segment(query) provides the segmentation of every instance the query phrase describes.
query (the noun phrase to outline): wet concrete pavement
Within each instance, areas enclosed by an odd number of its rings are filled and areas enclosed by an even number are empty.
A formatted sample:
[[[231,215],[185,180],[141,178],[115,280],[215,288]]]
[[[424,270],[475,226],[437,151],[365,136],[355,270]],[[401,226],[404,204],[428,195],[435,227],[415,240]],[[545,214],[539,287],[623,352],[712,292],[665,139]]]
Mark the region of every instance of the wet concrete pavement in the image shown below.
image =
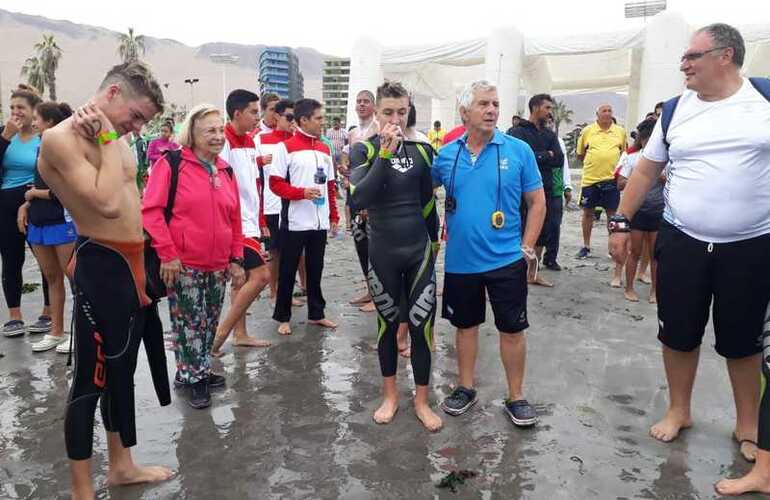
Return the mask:
[[[545,275],[557,283],[556,288],[530,290],[526,396],[537,406],[542,420],[534,430],[517,430],[502,413],[505,385],[491,313],[482,329],[477,374],[480,402],[469,414],[455,418],[444,415],[445,429],[430,435],[418,423],[411,405],[411,369],[404,359],[399,366],[402,406],[393,424],[379,427],[370,419],[380,397],[380,375],[375,346],[375,319],[346,304],[364,287],[350,237],[330,240],[324,283],[329,315],[342,323],[335,333],[305,324],[306,308],[295,309],[293,336],[278,337],[265,299],[250,308],[249,331],[274,343],[264,351],[226,346],[227,355],[213,363],[216,370],[227,375],[227,388],[213,393],[213,406],[207,410],[192,410],[177,391],[170,407],[158,408],[142,349],[136,378],[138,445],[134,450],[136,461],[169,465],[178,473],[165,484],[100,490],[100,498],[131,499],[317,499],[452,498],[473,499],[522,498],[563,499],[620,498],[681,499],[716,498],[712,484],[722,476],[743,474],[749,467],[731,440],[734,411],[724,363],[713,353],[713,332],[707,334],[694,396],[695,427],[669,445],[648,438],[648,428],[666,409],[667,393],[658,343],[654,305],[625,303],[619,290],[608,287],[610,262],[604,255],[606,236],[596,229],[594,246],[597,257],[583,262],[571,259],[578,248],[578,212],[565,212],[561,263],[570,269]],[[70,375],[65,356],[54,353],[32,354],[30,346],[37,336],[0,340],[0,452],[0,498],[66,498],[70,477],[63,442],[63,416]],[[453,330],[444,319],[437,324],[432,382],[435,404],[450,391],[457,375]],[[101,423],[97,417],[94,463],[97,484],[103,484],[106,476],[106,445]],[[454,493],[434,487],[445,474],[461,468],[478,472]],[[22,298],[27,321],[37,315],[41,299],[39,291]],[[28,282],[40,281],[31,258],[24,273]],[[173,374],[173,353],[169,352],[169,372]],[[649,287],[639,284],[640,297]]]

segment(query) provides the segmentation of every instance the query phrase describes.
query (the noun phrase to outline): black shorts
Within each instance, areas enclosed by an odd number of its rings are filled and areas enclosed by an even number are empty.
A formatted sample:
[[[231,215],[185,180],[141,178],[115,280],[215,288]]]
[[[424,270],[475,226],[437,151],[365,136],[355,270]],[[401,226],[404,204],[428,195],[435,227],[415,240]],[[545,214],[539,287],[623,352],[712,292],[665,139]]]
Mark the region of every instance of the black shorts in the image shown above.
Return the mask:
[[[659,232],[655,252],[657,262],[657,288],[659,331],[658,338],[666,346],[677,351],[690,352],[701,344],[710,311],[713,306],[713,321],[716,340],[715,349],[722,357],[733,359],[741,358],[762,352],[761,339],[763,324],[770,297],[770,234],[742,241],[720,244],[711,244],[693,238],[664,221]]]
[[[265,249],[269,251],[278,250],[280,240],[279,236],[280,232],[279,226],[280,214],[270,214],[265,216],[270,234],[269,238],[267,238],[265,245]]]
[[[581,208],[593,209],[600,206],[606,210],[615,211],[619,205],[620,201],[620,194],[615,180],[607,180],[592,185],[582,187],[581,191],[580,204]]]
[[[257,268],[265,264],[265,260],[262,256],[262,248],[260,243],[257,239],[250,237],[244,237],[244,270],[247,271]]]
[[[635,215],[630,222],[630,226],[632,230],[647,232],[656,232],[660,230],[662,219],[662,211],[654,213],[639,211]]]
[[[445,273],[442,312],[442,317],[449,320],[455,328],[472,328],[485,322],[486,304],[486,296],[488,295],[492,308],[497,329],[505,333],[518,333],[528,328],[526,301],[528,291],[526,278],[527,270],[524,258],[498,269],[482,273],[466,274]]]

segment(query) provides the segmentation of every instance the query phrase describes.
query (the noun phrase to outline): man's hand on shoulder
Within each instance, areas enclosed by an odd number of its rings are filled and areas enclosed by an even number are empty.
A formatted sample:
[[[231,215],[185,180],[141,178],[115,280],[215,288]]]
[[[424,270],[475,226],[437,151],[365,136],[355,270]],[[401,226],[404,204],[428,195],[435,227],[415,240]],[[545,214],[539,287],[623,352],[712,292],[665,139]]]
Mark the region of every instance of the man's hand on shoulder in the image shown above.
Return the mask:
[[[83,106],[79,107],[73,115],[73,126],[78,133],[85,138],[91,140],[96,140],[101,133],[106,132],[113,131],[114,127],[98,106],[90,102]]]

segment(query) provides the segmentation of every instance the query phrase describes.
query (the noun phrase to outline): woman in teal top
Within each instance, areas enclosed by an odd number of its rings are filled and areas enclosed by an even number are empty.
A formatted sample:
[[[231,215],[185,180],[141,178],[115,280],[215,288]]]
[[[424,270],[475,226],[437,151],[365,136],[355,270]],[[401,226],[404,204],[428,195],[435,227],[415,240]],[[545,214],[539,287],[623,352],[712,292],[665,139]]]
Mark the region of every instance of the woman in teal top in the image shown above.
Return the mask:
[[[21,86],[11,94],[11,117],[0,135],[0,175],[2,182],[0,189],[0,256],[2,260],[2,286],[10,318],[2,327],[2,332],[7,338],[23,335],[27,330],[31,333],[45,333],[51,330],[51,319],[48,313],[48,303],[47,282],[43,281],[44,289],[45,307],[37,322],[27,328],[23,322],[20,306],[23,280],[22,271],[25,259],[25,234],[20,231],[17,222],[19,208],[25,203],[25,194],[34,181],[37,154],[40,143],[40,136],[32,126],[33,109],[42,100],[30,87]]]

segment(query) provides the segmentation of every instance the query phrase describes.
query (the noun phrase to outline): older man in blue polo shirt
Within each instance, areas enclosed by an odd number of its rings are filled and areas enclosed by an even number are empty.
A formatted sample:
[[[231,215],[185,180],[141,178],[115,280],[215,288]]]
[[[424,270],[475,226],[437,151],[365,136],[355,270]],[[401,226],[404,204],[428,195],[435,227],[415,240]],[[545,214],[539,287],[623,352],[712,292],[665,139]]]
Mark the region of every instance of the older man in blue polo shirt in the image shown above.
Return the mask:
[[[516,426],[531,426],[537,422],[536,412],[523,396],[523,385],[526,357],[526,342],[524,331],[527,327],[527,265],[537,265],[533,248],[543,225],[546,208],[542,181],[532,149],[523,141],[506,135],[496,129],[499,112],[497,88],[484,80],[469,84],[460,98],[460,112],[467,127],[466,135],[441,149],[432,169],[434,180],[446,188],[447,242],[442,315],[457,328],[456,343],[459,368],[459,384],[440,406],[449,415],[461,415],[477,402],[477,392],[474,386],[474,371],[477,352],[479,325],[485,321],[486,295],[490,300],[500,338],[501,356],[506,373],[509,393],[505,403],[505,411]],[[529,208],[522,242],[520,211],[522,197]]]

